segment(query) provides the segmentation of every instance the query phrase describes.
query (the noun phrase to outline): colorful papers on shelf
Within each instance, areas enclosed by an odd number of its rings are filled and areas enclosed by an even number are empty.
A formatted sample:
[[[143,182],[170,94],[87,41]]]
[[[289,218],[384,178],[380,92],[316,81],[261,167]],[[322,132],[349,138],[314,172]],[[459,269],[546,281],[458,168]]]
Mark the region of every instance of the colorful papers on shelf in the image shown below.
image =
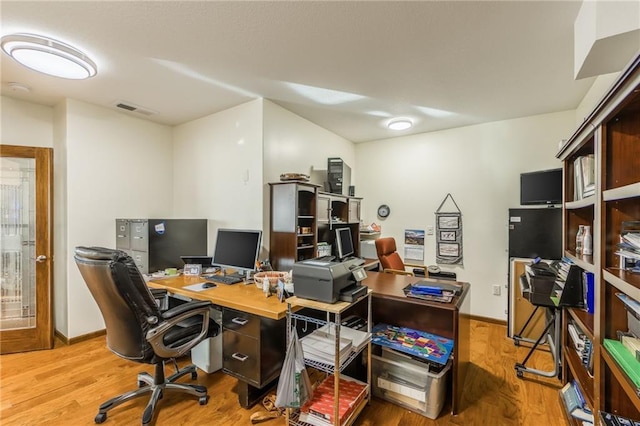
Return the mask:
[[[372,330],[372,343],[391,348],[414,356],[418,358],[444,365],[446,364],[453,350],[454,342],[453,340],[425,332],[403,327],[398,327],[385,324],[377,324]]]

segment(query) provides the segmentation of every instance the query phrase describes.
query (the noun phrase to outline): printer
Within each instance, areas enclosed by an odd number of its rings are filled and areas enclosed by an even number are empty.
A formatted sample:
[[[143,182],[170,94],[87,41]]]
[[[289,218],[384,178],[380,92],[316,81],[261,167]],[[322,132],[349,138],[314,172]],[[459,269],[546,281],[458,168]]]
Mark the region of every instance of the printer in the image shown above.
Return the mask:
[[[362,266],[365,262],[361,258],[352,258],[339,262],[323,260],[321,257],[297,262],[293,266],[294,293],[298,297],[329,303],[334,303],[340,300],[351,302],[356,300],[363,295],[367,294],[367,287],[360,284],[367,276]]]

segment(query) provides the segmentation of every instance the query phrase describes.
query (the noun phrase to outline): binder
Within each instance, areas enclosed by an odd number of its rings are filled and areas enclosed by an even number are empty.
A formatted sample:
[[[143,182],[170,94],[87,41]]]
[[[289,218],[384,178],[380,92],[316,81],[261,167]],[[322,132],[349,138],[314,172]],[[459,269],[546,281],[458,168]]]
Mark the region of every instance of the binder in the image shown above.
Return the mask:
[[[640,397],[640,362],[635,357],[620,341],[608,339],[603,339],[603,345],[608,351],[635,387],[636,394]]]
[[[595,289],[594,274],[586,271],[583,273],[585,306],[587,310],[587,312],[593,314],[595,311]]]

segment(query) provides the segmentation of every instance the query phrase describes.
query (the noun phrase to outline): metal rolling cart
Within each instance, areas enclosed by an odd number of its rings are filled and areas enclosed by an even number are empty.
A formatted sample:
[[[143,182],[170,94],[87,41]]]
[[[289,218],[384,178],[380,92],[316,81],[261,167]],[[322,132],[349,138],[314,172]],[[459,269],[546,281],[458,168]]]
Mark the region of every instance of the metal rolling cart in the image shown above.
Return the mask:
[[[334,377],[334,425],[339,426],[350,425],[354,423],[360,413],[371,400],[371,326],[372,322],[371,297],[372,291],[368,290],[366,295],[353,302],[340,301],[332,304],[310,300],[294,296],[288,299],[287,326],[287,341],[289,341],[293,321],[302,321],[319,326],[328,325],[329,329],[333,329],[335,334],[335,357],[334,362],[330,364],[322,363],[305,358],[305,364]],[[339,407],[338,403],[340,390],[339,386],[341,372],[361,353],[366,350],[366,381],[367,387],[365,396],[350,415],[340,424]],[[365,345],[358,350],[353,352],[345,359],[341,360],[339,350],[341,326],[342,322],[341,314],[358,303],[367,303],[367,325],[366,329],[369,336]],[[299,410],[287,409],[287,425],[306,425],[307,423],[301,421]],[[302,314],[300,308],[306,308],[326,312],[326,319],[320,319]]]

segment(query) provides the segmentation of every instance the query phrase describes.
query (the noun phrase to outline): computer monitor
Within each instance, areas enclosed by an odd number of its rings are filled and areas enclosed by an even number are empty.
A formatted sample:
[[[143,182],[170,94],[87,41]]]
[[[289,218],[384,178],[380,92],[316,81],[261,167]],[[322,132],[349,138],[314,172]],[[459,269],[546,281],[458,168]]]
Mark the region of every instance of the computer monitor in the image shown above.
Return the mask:
[[[262,231],[258,230],[234,229],[223,229],[218,229],[214,253],[212,262],[214,266],[219,266],[224,269],[227,268],[237,270],[235,275],[243,277],[250,272],[255,271],[261,245]]]
[[[336,231],[336,242],[338,258],[342,260],[350,256],[354,255],[354,247],[352,239],[351,232],[350,228],[337,228]]]

